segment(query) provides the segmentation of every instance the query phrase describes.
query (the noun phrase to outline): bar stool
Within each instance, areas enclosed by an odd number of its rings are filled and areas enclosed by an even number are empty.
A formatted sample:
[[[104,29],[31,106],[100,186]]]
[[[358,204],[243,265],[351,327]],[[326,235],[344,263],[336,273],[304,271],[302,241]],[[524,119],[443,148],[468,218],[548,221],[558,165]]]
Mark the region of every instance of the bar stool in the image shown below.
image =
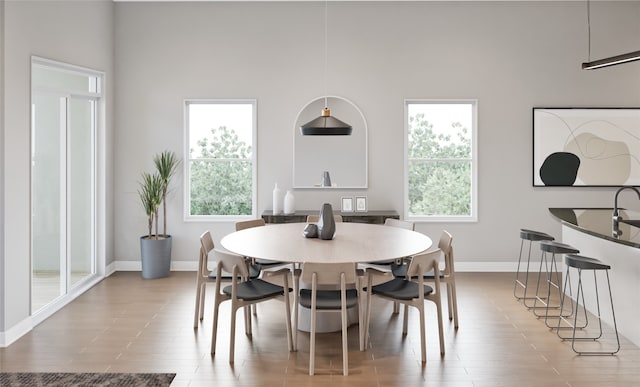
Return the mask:
[[[539,270],[534,304],[532,308],[534,315],[545,318],[545,324],[550,328],[556,328],[557,324],[550,325],[548,321],[549,317],[554,317],[559,318],[561,314],[553,315],[549,315],[549,309],[560,309],[559,303],[562,296],[560,286],[562,279],[562,273],[558,270],[556,258],[556,254],[578,254],[579,250],[567,244],[553,241],[543,241],[539,243],[542,251],[542,257]],[[546,281],[546,297],[541,297],[540,292],[540,284],[542,275],[543,263],[545,267]],[[555,289],[554,294],[557,293],[557,305],[551,305],[552,288]],[[538,313],[537,309],[544,309],[544,314]],[[551,259],[547,260],[547,253],[551,253]],[[536,305],[539,301],[543,306]]]
[[[567,267],[566,274],[567,281],[565,281],[563,295],[560,305],[561,312],[564,306],[566,295],[566,289],[571,268],[577,269],[578,277],[577,293],[575,301],[575,314],[558,318],[557,333],[562,340],[572,340],[572,350],[580,355],[614,355],[620,350],[620,344],[613,304],[609,275],[610,266],[596,259],[577,255],[567,255],[565,258],[565,263]],[[615,334],[617,346],[613,351],[608,350],[596,351],[578,351],[575,346],[576,341],[584,340],[589,341],[595,341],[601,338],[603,334],[598,288],[597,272],[604,272],[606,277],[613,320],[613,327]],[[595,287],[595,298],[597,309],[598,331],[596,336],[589,336],[586,334],[576,337],[576,331],[579,329],[585,329],[589,324],[582,283],[582,270],[593,270]],[[571,336],[564,336],[560,334],[563,322],[567,325],[563,328],[569,328],[573,331]],[[581,296],[582,298],[583,321],[578,326],[578,318]],[[574,312],[573,301],[570,297],[568,301],[572,304],[571,309]],[[573,316],[573,321],[569,320]]]
[[[533,242],[548,241],[553,241],[554,237],[545,233],[537,231],[525,229],[521,229],[520,232],[521,243],[517,269],[514,285],[514,297],[518,300],[523,300],[526,306],[526,300],[532,300],[536,297],[527,297],[528,282],[531,253]],[[523,278],[521,281],[520,274],[521,274],[520,269],[523,258],[523,252],[525,241],[528,241],[528,254],[526,260],[526,271],[523,272]],[[518,289],[523,288],[521,297],[518,294]]]

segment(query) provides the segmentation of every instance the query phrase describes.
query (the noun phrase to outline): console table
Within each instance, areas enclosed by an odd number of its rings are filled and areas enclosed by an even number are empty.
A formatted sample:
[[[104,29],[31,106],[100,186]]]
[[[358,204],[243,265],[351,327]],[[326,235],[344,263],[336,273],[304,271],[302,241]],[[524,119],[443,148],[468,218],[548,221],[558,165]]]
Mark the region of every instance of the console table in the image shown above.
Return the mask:
[[[399,219],[399,215],[396,211],[390,210],[383,211],[351,212],[346,212],[334,211],[334,215],[341,215],[343,219],[343,222],[366,223],[373,224],[384,224],[386,218]],[[292,214],[278,214],[274,215],[271,210],[266,210],[261,214],[266,223],[287,223],[306,222],[307,216],[310,215],[318,215],[321,210],[298,210]]]

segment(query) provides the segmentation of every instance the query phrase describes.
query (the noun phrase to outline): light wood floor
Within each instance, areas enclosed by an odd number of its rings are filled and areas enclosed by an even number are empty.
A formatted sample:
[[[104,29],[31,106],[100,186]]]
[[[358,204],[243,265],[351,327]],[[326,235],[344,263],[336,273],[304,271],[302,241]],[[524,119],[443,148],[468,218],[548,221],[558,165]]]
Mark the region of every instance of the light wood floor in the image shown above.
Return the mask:
[[[421,365],[417,312],[411,309],[408,336],[402,337],[402,318],[392,314],[392,305],[379,299],[373,302],[371,345],[365,353],[357,350],[357,324],[349,329],[349,377],[341,376],[341,348],[339,332],[318,335],[316,366],[317,376],[308,376],[308,333],[299,333],[299,352],[288,353],[284,326],[282,302],[275,300],[259,305],[252,339],[245,336],[241,317],[238,321],[235,366],[228,363],[228,306],[223,306],[217,352],[213,359],[210,355],[212,298],[208,299],[205,318],[198,329],[192,329],[196,273],[176,272],[166,279],[144,280],[136,272],[118,272],[102,282],[9,347],[0,350],[0,371],[131,372],[177,372],[172,386],[403,386],[636,386],[640,385],[640,349],[622,338],[622,349],[617,356],[575,356],[568,343],[561,340],[512,297],[513,273],[458,273],[460,328],[456,332],[448,319],[445,323],[446,356],[439,356],[434,309],[429,309],[427,321],[427,364]]]

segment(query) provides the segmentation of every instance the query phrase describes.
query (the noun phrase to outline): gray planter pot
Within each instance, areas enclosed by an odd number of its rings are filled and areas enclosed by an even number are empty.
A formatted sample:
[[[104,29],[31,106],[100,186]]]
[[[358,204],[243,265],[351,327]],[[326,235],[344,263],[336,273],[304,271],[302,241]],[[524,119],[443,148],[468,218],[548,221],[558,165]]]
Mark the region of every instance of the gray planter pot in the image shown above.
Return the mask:
[[[149,239],[147,235],[140,237],[141,258],[142,268],[142,278],[149,279],[161,278],[169,276],[171,263],[171,252],[172,240],[170,235],[165,237],[164,239]]]

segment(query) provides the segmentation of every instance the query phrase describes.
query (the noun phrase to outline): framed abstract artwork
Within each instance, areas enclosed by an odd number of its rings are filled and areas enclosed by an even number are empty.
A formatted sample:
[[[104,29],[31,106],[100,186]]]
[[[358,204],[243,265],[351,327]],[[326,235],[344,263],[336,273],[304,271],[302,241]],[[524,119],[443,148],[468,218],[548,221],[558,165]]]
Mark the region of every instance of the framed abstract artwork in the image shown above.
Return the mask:
[[[533,186],[607,186],[640,185],[640,108],[542,108],[534,107],[533,112]]]

